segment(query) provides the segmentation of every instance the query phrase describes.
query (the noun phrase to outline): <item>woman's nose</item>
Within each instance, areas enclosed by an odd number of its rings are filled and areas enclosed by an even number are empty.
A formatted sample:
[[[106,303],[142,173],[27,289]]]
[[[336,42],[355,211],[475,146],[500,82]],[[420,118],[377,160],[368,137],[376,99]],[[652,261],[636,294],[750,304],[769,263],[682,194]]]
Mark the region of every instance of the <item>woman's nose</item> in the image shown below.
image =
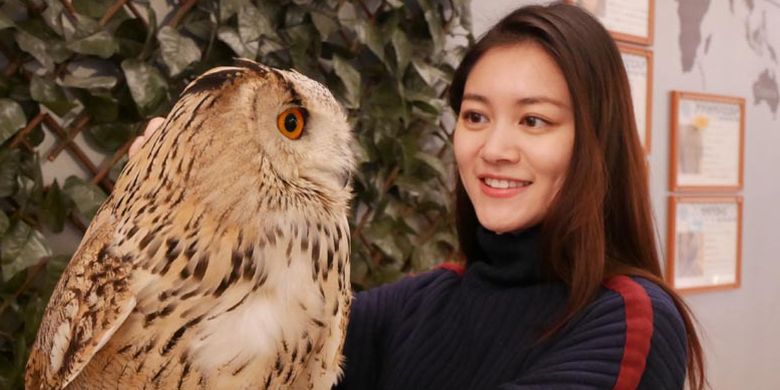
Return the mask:
[[[491,164],[508,163],[514,163],[519,161],[520,153],[517,143],[517,135],[512,126],[498,123],[485,133],[486,138],[484,141],[480,155],[482,159]]]

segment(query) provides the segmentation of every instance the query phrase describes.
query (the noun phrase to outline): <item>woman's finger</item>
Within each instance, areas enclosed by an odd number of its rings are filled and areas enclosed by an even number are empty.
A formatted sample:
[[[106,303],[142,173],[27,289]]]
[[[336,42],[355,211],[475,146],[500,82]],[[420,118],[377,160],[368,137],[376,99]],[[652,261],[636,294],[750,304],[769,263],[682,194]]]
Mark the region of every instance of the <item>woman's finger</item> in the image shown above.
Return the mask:
[[[153,117],[149,122],[144,132],[144,137],[148,137],[152,135],[162,124],[164,122],[164,118],[162,117]]]
[[[131,145],[131,146],[127,154],[131,157],[142,147],[145,142],[161,125],[164,121],[164,118],[160,117],[155,117],[150,120],[147,125],[144,131],[144,135],[137,137]]]

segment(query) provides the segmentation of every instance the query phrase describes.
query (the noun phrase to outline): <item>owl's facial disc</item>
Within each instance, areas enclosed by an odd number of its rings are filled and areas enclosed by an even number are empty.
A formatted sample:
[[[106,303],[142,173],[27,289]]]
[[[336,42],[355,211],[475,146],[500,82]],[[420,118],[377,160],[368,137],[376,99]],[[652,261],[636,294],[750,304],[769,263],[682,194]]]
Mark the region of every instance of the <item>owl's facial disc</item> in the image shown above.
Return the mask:
[[[263,88],[268,88],[278,91],[272,94],[262,89],[255,92],[261,98],[253,100],[259,105],[256,110],[258,118],[273,119],[272,131],[275,139],[264,139],[264,152],[273,158],[274,170],[287,181],[293,181],[297,178],[303,178],[307,183],[300,183],[304,186],[313,184],[334,194],[341,194],[351,186],[351,177],[354,167],[354,156],[351,148],[352,136],[346,113],[326,87],[319,83],[295,71],[271,69],[266,76],[268,81]],[[261,125],[261,129],[268,129],[267,125]]]

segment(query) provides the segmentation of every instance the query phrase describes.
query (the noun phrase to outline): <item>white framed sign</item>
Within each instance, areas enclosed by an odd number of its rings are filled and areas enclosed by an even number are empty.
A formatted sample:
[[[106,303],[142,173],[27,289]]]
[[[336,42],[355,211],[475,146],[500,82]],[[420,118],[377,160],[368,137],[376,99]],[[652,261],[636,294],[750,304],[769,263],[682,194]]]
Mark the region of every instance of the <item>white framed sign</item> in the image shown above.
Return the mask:
[[[670,169],[670,191],[736,191],[743,187],[743,166],[745,103],[743,98],[696,93],[673,91],[671,100]]]
[[[667,279],[674,288],[681,291],[699,291],[735,288],[740,286],[741,276],[742,197],[734,196],[704,197],[684,196],[669,197],[669,230],[667,254]]]

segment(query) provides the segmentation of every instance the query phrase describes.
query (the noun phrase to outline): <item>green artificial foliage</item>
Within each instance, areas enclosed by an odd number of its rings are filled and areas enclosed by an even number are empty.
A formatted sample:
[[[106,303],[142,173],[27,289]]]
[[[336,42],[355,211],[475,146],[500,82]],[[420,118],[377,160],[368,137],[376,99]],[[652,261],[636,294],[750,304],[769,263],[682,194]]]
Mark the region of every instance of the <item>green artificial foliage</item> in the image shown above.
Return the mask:
[[[444,98],[451,77],[465,47],[472,42],[468,0],[184,0],[162,15],[169,1],[134,1],[94,0],[0,0],[0,389],[22,389],[23,368],[47,300],[71,254],[53,255],[45,237],[61,232],[68,225],[85,227],[106,196],[105,187],[93,184],[75,171],[68,179],[44,183],[41,165],[45,151],[38,148],[46,137],[55,137],[49,128],[40,124],[19,135],[21,129],[44,112],[66,128],[86,117],[83,133],[91,148],[111,156],[141,131],[148,118],[166,115],[187,82],[211,67],[231,64],[235,57],[252,58],[274,67],[293,68],[327,85],[347,109],[358,141],[353,146],[359,159],[352,213],[352,279],[355,290],[370,288],[431,267],[454,256],[456,244],[452,211],[451,183],[454,175],[451,148],[451,127],[442,123],[443,116],[453,118]],[[108,177],[115,177],[125,160],[121,158]]]

